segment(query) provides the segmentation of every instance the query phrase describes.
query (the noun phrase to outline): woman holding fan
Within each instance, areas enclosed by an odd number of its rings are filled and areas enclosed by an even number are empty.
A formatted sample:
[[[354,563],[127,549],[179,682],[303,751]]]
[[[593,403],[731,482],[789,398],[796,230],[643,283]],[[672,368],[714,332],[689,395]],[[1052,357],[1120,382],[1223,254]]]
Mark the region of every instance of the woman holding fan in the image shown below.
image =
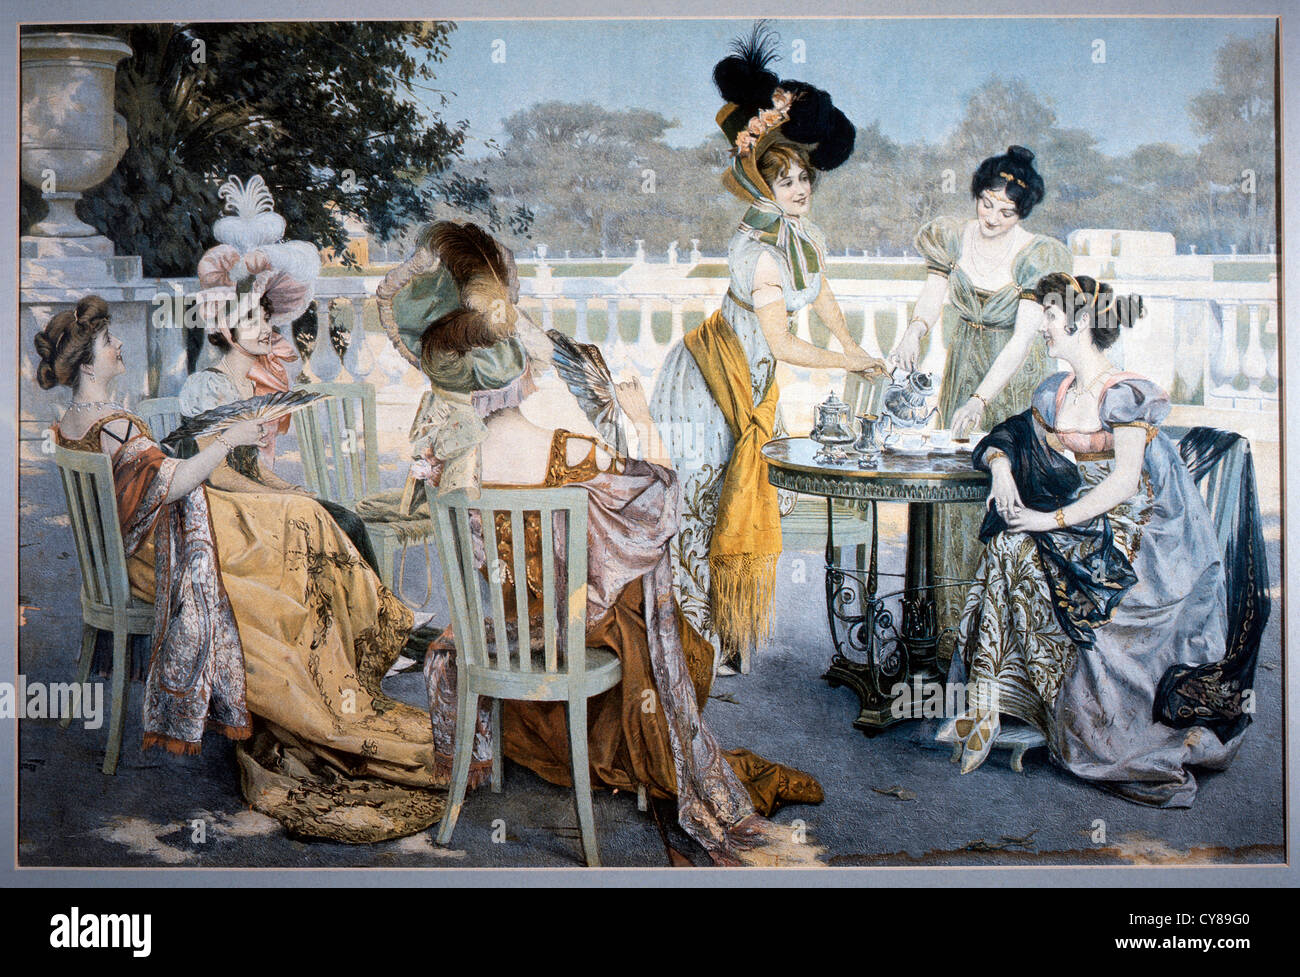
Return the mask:
[[[238,754],[245,797],[254,808],[276,817],[297,833],[348,841],[371,841],[406,834],[432,824],[441,813],[438,800],[424,789],[434,787],[432,740],[427,714],[387,698],[379,684],[407,640],[413,615],[380,581],[321,505],[297,492],[229,492],[204,483],[240,446],[259,447],[267,437],[257,421],[241,420],[215,435],[194,457],[184,460],[165,455],[143,421],[110,399],[111,383],[125,371],[121,342],[110,334],[107,304],[97,296],[85,296],[74,309],[55,315],[36,338],[41,387],[68,386],[74,399],[55,430],[62,447],[111,456],[132,595],[155,605],[154,643],[145,686],[144,744],[177,753],[198,753],[208,724],[241,742]]]

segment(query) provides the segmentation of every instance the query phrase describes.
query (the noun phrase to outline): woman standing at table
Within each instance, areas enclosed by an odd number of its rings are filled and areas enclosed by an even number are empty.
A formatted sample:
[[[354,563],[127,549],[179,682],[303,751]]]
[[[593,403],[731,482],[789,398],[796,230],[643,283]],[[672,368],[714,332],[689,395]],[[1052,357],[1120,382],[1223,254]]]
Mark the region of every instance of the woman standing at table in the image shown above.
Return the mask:
[[[723,186],[749,205],[729,246],[730,285],[720,309],[668,353],[654,390],[651,413],[683,484],[682,528],[673,545],[675,587],[684,614],[715,648],[717,666],[727,675],[747,661],[748,651],[770,632],[776,566],[782,545],[777,491],[768,483],[760,447],[780,430],[776,362],[821,369],[882,373],[884,364],[866,353],[849,335],[842,311],[825,279],[825,243],[821,231],[808,220],[816,177],[849,159],[856,130],[825,92],[799,81],[780,81],[767,67],[775,58],[776,36],[759,24],[714,70],[714,81],[727,102],[716,119],[734,148],[733,162],[723,175]],[[809,305],[845,351],[824,350],[793,335],[792,315]]]
[[[1072,271],[1071,254],[1058,240],[1029,232],[1022,223],[1046,194],[1044,182],[1034,165],[1034,154],[1022,146],[1010,146],[1006,153],[983,160],[970,185],[975,202],[975,219],[939,218],[923,226],[914,242],[930,270],[909,324],[889,357],[890,366],[916,370],[921,339],[941,321],[948,341],[939,406],[940,422],[957,436],[976,428],[988,429],[1026,407],[1036,387],[1051,373],[1051,363],[1038,334],[1043,315],[1032,290],[1044,274]],[[936,514],[933,568],[938,584],[971,580],[981,548],[977,535],[982,513],[973,506],[941,506]],[[940,628],[956,626],[961,616],[966,587],[948,586],[935,591]]]

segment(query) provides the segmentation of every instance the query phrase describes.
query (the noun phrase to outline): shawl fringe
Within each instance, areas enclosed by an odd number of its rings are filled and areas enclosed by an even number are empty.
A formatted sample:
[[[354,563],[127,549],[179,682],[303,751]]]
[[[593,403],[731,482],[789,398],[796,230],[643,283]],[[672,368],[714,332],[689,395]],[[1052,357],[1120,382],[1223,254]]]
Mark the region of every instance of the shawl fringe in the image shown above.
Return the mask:
[[[709,560],[711,577],[710,592],[714,628],[733,647],[757,647],[773,636],[776,575],[780,554],[740,553],[723,555],[712,554]]]

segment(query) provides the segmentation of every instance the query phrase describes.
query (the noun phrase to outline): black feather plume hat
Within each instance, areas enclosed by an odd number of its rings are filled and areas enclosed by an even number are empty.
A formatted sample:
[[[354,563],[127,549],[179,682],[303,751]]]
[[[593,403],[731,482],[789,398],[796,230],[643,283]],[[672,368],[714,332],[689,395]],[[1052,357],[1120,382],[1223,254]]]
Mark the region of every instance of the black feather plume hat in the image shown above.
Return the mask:
[[[743,199],[752,199],[755,191],[770,199],[772,193],[758,170],[758,161],[767,148],[778,142],[796,143],[808,149],[811,164],[820,171],[832,170],[846,161],[853,152],[856,129],[825,91],[803,81],[779,78],[770,68],[778,59],[779,36],[761,19],[748,34],[733,41],[732,52],[715,65],[712,78],[725,102],[715,119],[732,147],[734,162],[723,178],[728,189]]]

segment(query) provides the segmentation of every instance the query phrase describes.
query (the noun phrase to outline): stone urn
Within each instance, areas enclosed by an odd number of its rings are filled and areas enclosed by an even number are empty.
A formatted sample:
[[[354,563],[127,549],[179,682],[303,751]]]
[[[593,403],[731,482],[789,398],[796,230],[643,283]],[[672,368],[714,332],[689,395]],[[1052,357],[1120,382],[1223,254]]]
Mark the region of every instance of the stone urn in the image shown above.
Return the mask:
[[[119,62],[133,53],[127,44],[109,36],[64,32],[56,33],[23,33],[21,40],[21,133],[20,170],[23,181],[38,189],[49,206],[48,215],[31,229],[31,237],[63,240],[80,250],[104,250],[100,242],[108,245],[105,253],[112,254],[112,244],[76,216],[75,205],[81,194],[104,181],[120,161],[128,146],[126,120],[114,111],[116,69]]]

